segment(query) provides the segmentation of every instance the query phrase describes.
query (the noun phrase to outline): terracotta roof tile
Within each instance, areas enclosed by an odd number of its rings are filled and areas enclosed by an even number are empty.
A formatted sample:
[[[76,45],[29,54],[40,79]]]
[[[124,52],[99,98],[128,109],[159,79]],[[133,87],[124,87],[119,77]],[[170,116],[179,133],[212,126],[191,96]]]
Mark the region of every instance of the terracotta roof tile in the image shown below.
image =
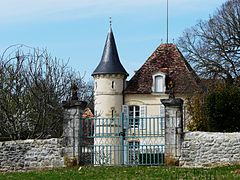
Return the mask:
[[[125,94],[129,93],[146,94],[152,93],[152,85],[153,81],[152,77],[153,73],[162,72],[166,74],[166,84],[168,84],[171,80],[174,84],[174,92],[181,94],[188,94],[200,90],[200,82],[198,77],[176,46],[177,45],[171,44],[161,44],[153,53],[142,66],[129,81],[125,90]],[[166,92],[168,94],[168,88]]]

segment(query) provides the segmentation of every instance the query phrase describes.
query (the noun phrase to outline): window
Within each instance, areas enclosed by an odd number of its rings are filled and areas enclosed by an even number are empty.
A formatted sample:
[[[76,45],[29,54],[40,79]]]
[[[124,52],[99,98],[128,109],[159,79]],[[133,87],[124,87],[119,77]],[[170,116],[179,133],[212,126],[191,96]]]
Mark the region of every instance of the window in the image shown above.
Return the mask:
[[[133,105],[129,106],[127,105],[123,105],[122,108],[122,112],[124,112],[124,119],[125,119],[124,123],[124,127],[125,129],[132,128],[136,128],[145,129],[146,121],[146,105],[142,105],[138,106],[139,105]]]
[[[112,110],[112,119],[114,116],[114,110]]]
[[[111,107],[111,113],[113,119],[115,116],[115,107]]]
[[[159,75],[155,77],[155,92],[163,92],[163,76],[162,76]]]
[[[152,91],[156,93],[161,93],[165,92],[166,87],[165,86],[165,74],[161,73],[156,73],[158,74],[153,75],[153,82]]]
[[[134,127],[138,127],[139,125],[140,110],[139,106],[129,106],[129,126],[133,128]]]
[[[139,158],[139,149],[140,145],[139,141],[131,141],[127,144],[129,144],[129,164],[138,164]]]
[[[97,82],[95,82],[95,91],[97,88]]]
[[[112,81],[112,85],[111,83],[112,89],[115,89],[115,81]]]

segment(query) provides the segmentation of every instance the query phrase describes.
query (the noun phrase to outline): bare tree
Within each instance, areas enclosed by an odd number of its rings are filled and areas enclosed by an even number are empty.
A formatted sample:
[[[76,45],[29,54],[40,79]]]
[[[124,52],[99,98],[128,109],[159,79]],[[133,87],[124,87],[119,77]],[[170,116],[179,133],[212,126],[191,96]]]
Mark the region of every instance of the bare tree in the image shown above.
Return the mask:
[[[26,119],[26,115],[28,112],[27,104],[27,100],[25,96],[27,92],[26,85],[24,82],[25,80],[24,75],[21,69],[23,66],[23,61],[17,57],[16,60],[15,64],[3,63],[1,63],[1,80],[0,99],[1,129],[1,133],[10,137],[8,138],[15,139],[19,139],[20,137],[21,132],[25,131],[26,126],[24,126],[24,123]]]
[[[62,101],[70,98],[71,93],[70,88],[73,81],[78,83],[81,100],[91,101],[91,89],[80,75],[67,66],[67,65],[58,59],[51,57],[49,53],[45,50],[36,49],[21,45],[17,45],[9,48],[3,53],[0,63],[0,127],[1,137],[7,137],[7,139],[16,139],[39,138],[56,137],[61,135],[62,131],[63,112],[62,105]]]
[[[214,15],[210,16],[208,21],[201,21],[193,27],[186,30],[180,38],[178,42],[179,47],[186,57],[192,64],[199,75],[205,78],[219,79],[223,79],[226,83],[236,84],[240,85],[240,60],[239,62],[240,54],[240,0],[229,0],[221,6],[215,13]]]

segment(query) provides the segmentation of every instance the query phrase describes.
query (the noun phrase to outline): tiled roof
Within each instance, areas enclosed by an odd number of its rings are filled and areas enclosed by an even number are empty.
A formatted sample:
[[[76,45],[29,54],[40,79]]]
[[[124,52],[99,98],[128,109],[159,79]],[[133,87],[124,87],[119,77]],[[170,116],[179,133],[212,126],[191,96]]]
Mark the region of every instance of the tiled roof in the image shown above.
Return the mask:
[[[171,80],[174,84],[174,93],[181,94],[190,94],[196,91],[200,90],[200,82],[198,77],[176,46],[177,45],[171,44],[161,44],[153,53],[142,66],[129,81],[125,90],[125,94],[131,93],[142,94],[148,94],[152,93],[152,84],[153,82],[152,75],[156,73],[161,72],[166,74],[166,84],[168,84]],[[168,93],[168,88],[165,92]]]

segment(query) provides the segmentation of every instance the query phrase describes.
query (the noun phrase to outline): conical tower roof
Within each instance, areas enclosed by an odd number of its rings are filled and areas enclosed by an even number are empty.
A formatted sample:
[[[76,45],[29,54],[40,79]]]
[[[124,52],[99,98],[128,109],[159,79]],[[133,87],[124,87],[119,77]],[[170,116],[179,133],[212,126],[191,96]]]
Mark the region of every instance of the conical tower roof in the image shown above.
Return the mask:
[[[122,74],[126,76],[128,76],[128,74],[122,65],[119,58],[117,49],[114,37],[112,30],[112,28],[110,27],[105,44],[104,51],[103,49],[103,54],[101,60],[99,64],[92,74],[92,76],[96,75],[105,74]]]

